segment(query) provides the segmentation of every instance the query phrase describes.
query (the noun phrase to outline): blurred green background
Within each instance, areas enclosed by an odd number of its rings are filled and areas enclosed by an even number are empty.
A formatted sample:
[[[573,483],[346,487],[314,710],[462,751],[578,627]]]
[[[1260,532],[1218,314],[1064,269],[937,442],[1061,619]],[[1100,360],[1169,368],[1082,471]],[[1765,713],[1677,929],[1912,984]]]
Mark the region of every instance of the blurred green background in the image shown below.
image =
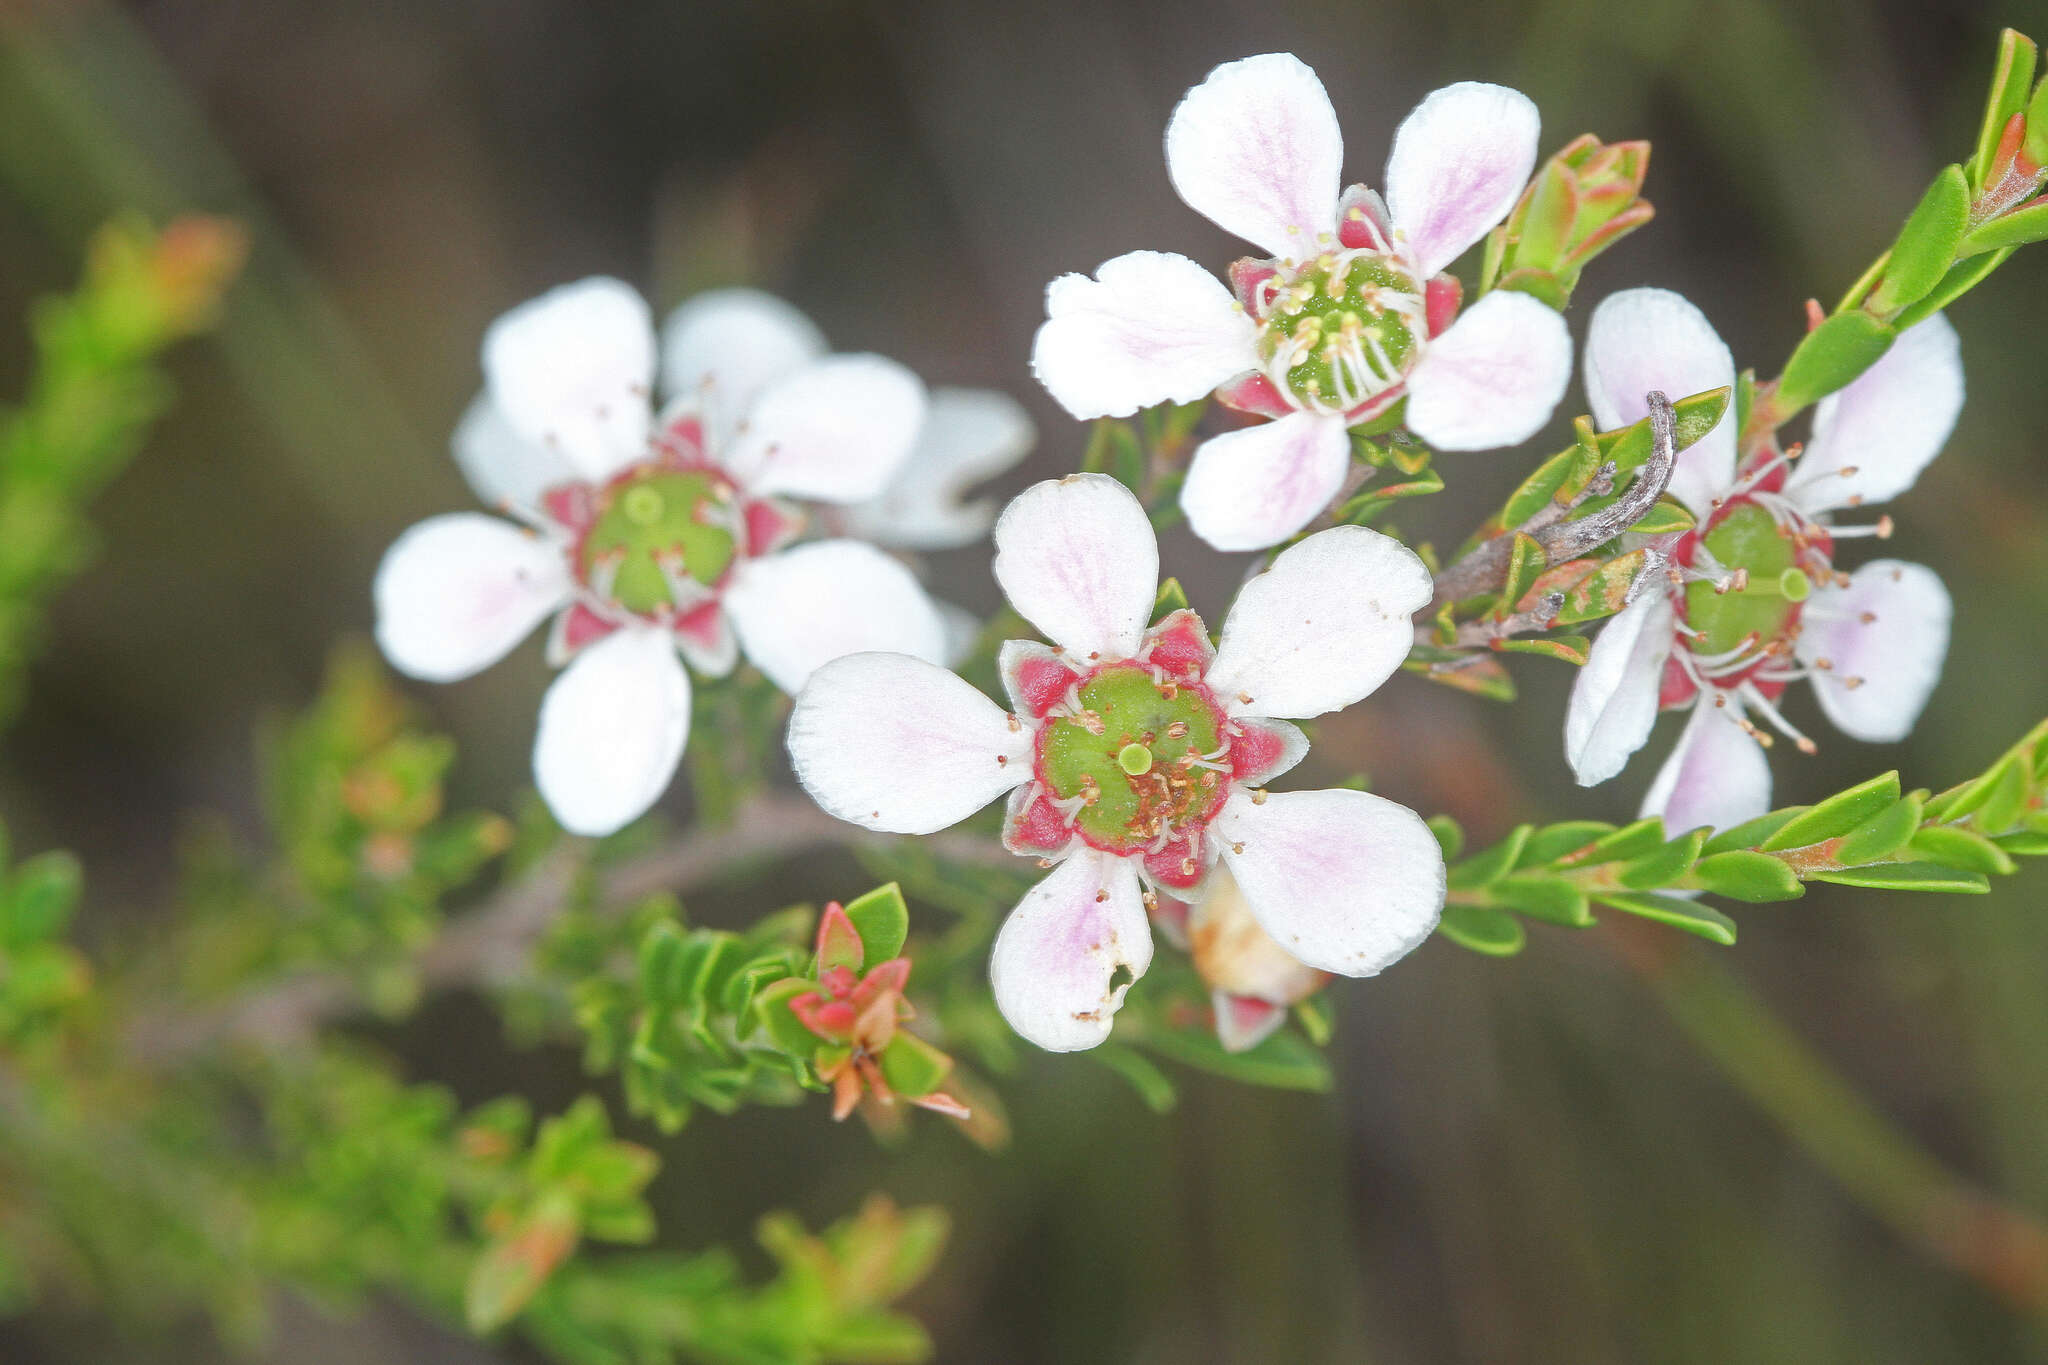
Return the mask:
[[[477,340],[493,315],[555,283],[602,271],[636,281],[664,308],[695,288],[744,280],[791,297],[842,347],[895,355],[932,381],[1003,386],[1033,408],[1042,446],[1000,491],[1074,467],[1085,435],[1031,383],[1025,361],[1047,279],[1135,247],[1181,250],[1220,267],[1237,248],[1172,196],[1159,147],[1177,96],[1221,59],[1289,48],[1319,70],[1345,123],[1349,178],[1377,181],[1392,128],[1423,92],[1458,78],[1516,84],[1543,108],[1546,153],[1581,131],[1655,142],[1648,187],[1659,217],[1588,271],[1572,322],[1615,288],[1662,283],[1702,303],[1744,363],[1772,373],[1798,336],[1807,295],[1832,300],[1883,246],[1936,167],[1968,154],[1999,25],[2048,30],[2039,2],[1433,0],[1429,3],[646,3],[9,0],[0,19],[0,363],[17,386],[26,303],[72,278],[84,236],[115,209],[227,211],[251,224],[256,253],[220,336],[178,357],[183,399],[141,460],[101,503],[105,556],[59,599],[29,708],[0,758],[0,807],[20,847],[72,846],[90,869],[91,935],[108,944],[163,910],[190,814],[211,809],[254,828],[250,726],[312,695],[330,641],[370,625],[368,582],[382,548],[414,519],[470,503],[444,442],[477,383]],[[1017,1141],[991,1158],[931,1121],[896,1151],[810,1111],[755,1110],[659,1139],[665,1170],[652,1192],[670,1245],[740,1242],[765,1207],[836,1218],[871,1188],[952,1207],[957,1233],[939,1273],[912,1300],[950,1362],[1898,1362],[1903,1365],[2048,1359],[2048,1303],[2016,1304],[2000,1275],[2038,1284],[2048,1248],[2024,1223],[1925,1223],[1927,1189],[1975,1189],[2028,1219],[2048,1218],[2048,920],[2038,867],[1978,899],[1895,898],[1835,888],[1741,914],[1742,944],[1725,950],[1611,923],[1583,935],[1537,927],[1522,957],[1494,962],[1437,940],[1380,980],[1339,988],[1338,1093],[1304,1097],[1186,1076],[1179,1113],[1155,1118],[1117,1077],[1083,1057],[1037,1057],[1007,1090]],[[1957,308],[1971,397],[1948,453],[1897,506],[1896,553],[1939,566],[1958,602],[1951,666],[1914,740],[1893,750],[1829,741],[1816,759],[1777,750],[1780,798],[1807,800],[1890,765],[1934,788],[1974,772],[2048,710],[2041,623],[2048,600],[2048,388],[2042,384],[2048,249],[2022,253]],[[1379,790],[1492,838],[1518,819],[1632,815],[1656,756],[1594,793],[1572,788],[1559,751],[1565,669],[1522,659],[1523,705],[1510,711],[1404,677],[1322,732],[1304,780],[1367,770]],[[521,783],[545,669],[537,642],[470,683],[414,692],[463,744],[452,802],[502,806]],[[572,1054],[512,1052],[480,1004],[449,999],[385,1041],[471,1102],[519,1087],[551,1106],[579,1092]],[[288,1309],[270,1353],[295,1365],[492,1359],[387,1306],[351,1323]],[[6,1365],[215,1360],[208,1339],[139,1338],[63,1310],[0,1328]],[[1452,489],[1401,524],[1409,538],[1455,541],[1513,485],[1528,462],[1484,454],[1443,461]],[[1781,1043],[1819,1055],[1897,1130],[1869,1137],[1854,1112],[1819,1105],[1789,1133],[1748,1091],[1824,1097]],[[817,857],[743,903],[692,902],[703,922],[859,889],[852,863]],[[1241,569],[1176,533],[1164,551],[1199,607],[1214,613]],[[941,595],[993,608],[984,551],[937,559]],[[1939,1166],[1871,1157],[1908,1142]]]

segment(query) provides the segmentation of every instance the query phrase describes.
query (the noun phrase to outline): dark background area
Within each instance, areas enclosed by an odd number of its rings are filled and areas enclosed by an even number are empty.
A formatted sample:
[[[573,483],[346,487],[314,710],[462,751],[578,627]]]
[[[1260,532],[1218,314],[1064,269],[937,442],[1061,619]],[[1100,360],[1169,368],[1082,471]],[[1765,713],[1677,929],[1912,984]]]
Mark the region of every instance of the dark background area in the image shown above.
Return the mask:
[[[791,298],[840,346],[897,356],[931,381],[1005,387],[1041,422],[1041,448],[999,491],[1074,467],[1086,436],[1032,382],[1025,362],[1047,279],[1135,247],[1183,251],[1220,268],[1238,247],[1173,197],[1159,144],[1178,95],[1222,59],[1292,49],[1319,71],[1344,122],[1348,178],[1377,182],[1395,124],[1424,92],[1459,78],[1515,84],[1543,109],[1545,154],[1580,132],[1651,139],[1655,221],[1589,270],[1570,322],[1616,288],[1662,283],[1701,302],[1744,364],[1772,374],[1799,335],[1807,295],[1831,301],[1882,248],[1937,166],[1968,155],[2000,24],[2048,30],[2040,5],[1737,0],[943,4],[168,1],[122,5],[0,4],[0,316],[71,279],[83,236],[114,208],[225,210],[252,224],[257,254],[220,337],[180,354],[181,406],[101,505],[104,557],[58,601],[30,709],[0,752],[0,807],[19,847],[72,846],[90,868],[91,932],[108,941],[165,908],[186,820],[210,809],[255,835],[250,727],[312,694],[331,641],[370,626],[368,582],[383,547],[413,520],[472,501],[445,451],[491,317],[552,284],[603,271],[639,283],[663,309],[700,286],[749,281]],[[1535,931],[1521,958],[1490,961],[1437,940],[1380,980],[1340,988],[1335,1095],[1273,1094],[1186,1075],[1180,1112],[1161,1119],[1087,1058],[1037,1056],[1008,1089],[1017,1143],[991,1159],[932,1122],[891,1152],[809,1110],[701,1120],[658,1146],[664,1243],[742,1242],[765,1207],[836,1218],[871,1187],[953,1208],[957,1231],[942,1269],[913,1300],[951,1362],[1861,1362],[1909,1365],[2048,1359],[2040,1331],[1876,1216],[1695,1049],[1617,946],[1720,958],[1917,1143],[2012,1207],[2048,1217],[2048,924],[2036,875],[1977,899],[1896,897],[1820,887],[1798,904],[1745,911],[1734,950],[1601,928]],[[2048,710],[2039,625],[2048,602],[2048,466],[2041,449],[2048,249],[2022,253],[1956,308],[1971,396],[1948,452],[1898,505],[1894,553],[1938,566],[1958,604],[1950,668],[1913,740],[1889,750],[1843,740],[1797,695],[1790,715],[1824,742],[1818,758],[1776,751],[1780,799],[1809,800],[1890,765],[1936,789],[1975,771]],[[1403,678],[1321,730],[1304,782],[1365,769],[1382,792],[1492,838],[1520,819],[1631,815],[1670,733],[1609,787],[1579,792],[1561,761],[1564,667],[1524,658],[1514,710]],[[414,692],[463,744],[452,800],[502,806],[522,783],[545,667],[537,641],[471,682]],[[390,1042],[469,1101],[521,1087],[544,1103],[578,1093],[573,1056],[512,1053],[480,1004],[443,1001]],[[303,1309],[284,1317],[273,1355],[294,1365],[487,1359],[393,1308],[344,1325]],[[1453,543],[1567,432],[1579,391],[1529,453],[1444,457],[1451,490],[1403,519],[1407,537]],[[206,1340],[136,1341],[61,1314],[0,1330],[0,1361],[213,1360]],[[1213,620],[1241,566],[1174,534],[1164,560]],[[940,595],[993,608],[985,549],[935,560]],[[824,857],[785,871],[773,892],[811,900],[845,893],[853,867]],[[0,328],[0,361],[15,388],[25,347],[14,324]],[[759,906],[709,902],[692,913],[730,923]]]

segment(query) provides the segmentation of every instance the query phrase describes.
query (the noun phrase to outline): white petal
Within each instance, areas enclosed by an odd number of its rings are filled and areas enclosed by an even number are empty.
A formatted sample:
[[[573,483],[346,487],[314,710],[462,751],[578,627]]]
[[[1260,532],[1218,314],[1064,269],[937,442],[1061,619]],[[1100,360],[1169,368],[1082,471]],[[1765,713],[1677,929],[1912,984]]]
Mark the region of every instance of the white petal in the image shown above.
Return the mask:
[[[1152,957],[1152,940],[1135,867],[1124,859],[1085,848],[1068,857],[1025,895],[1000,928],[991,956],[991,977],[996,1004],[1013,1029],[1027,1040],[1049,1051],[1077,1051],[1095,1046],[1105,1040],[1130,983],[1145,972]]]
[[[487,505],[497,508],[512,506],[529,509],[537,506],[541,494],[549,488],[582,479],[582,473],[559,452],[518,432],[485,394],[478,397],[466,410],[451,440],[454,458],[478,497]]]
[[[1620,773],[1630,756],[1645,744],[1658,713],[1663,676],[1673,645],[1674,614],[1669,595],[1654,583],[1603,626],[1573,684],[1565,724],[1565,752],[1580,785],[1594,786]]]
[[[787,742],[795,774],[814,800],[831,815],[871,829],[910,834],[929,834],[962,820],[1031,776],[1031,731],[1012,727],[1011,718],[972,686],[941,667],[902,654],[870,653],[844,656],[817,669],[799,696],[791,716]]]
[[[1443,450],[1485,450],[1517,444],[1531,437],[1545,425],[1570,382],[1571,341],[1562,317],[1529,295],[1502,289],[1482,298],[1427,347],[1408,379],[1407,425],[1425,440]]]
[[[408,529],[386,551],[373,585],[378,643],[392,664],[407,675],[427,681],[448,682],[467,677],[503,657],[568,597],[571,586],[563,549],[504,521],[474,512],[433,517]]]
[[[483,365],[489,396],[516,432],[561,452],[587,479],[601,479],[645,454],[652,409],[650,396],[655,362],[651,317],[643,299],[630,287],[614,279],[596,277],[555,289],[504,314],[487,329],[483,344]]]
[[[1736,706],[1716,707],[1710,697],[1697,703],[1678,743],[1651,786],[1639,814],[1662,816],[1667,833],[1675,835],[1697,828],[1728,829],[1769,811],[1773,779],[1762,747],[1735,723]]]
[[[1160,402],[1193,402],[1257,364],[1256,326],[1221,281],[1183,255],[1135,251],[1103,263],[1094,279],[1078,274],[1061,275],[1046,288],[1047,319],[1034,339],[1031,364],[1036,377],[1068,412],[1079,419],[1126,415]]]
[[[818,666],[847,654],[878,651],[904,654],[933,663],[944,662],[946,629],[937,608],[907,567],[870,545],[847,538],[809,543],[741,565],[723,599],[745,656],[785,692],[795,695]]]
[[[827,354],[825,337],[803,313],[780,298],[752,288],[728,288],[699,293],[676,308],[663,324],[661,339],[661,375],[666,395],[699,401],[711,422],[714,449],[723,449],[732,429],[770,383]]]
[[[1232,796],[1216,819],[1222,854],[1260,925],[1282,947],[1308,965],[1347,976],[1373,976],[1420,945],[1436,927],[1445,898],[1445,869],[1440,847],[1422,819],[1407,807],[1368,793],[1349,790],[1270,792],[1260,804],[1244,791]]]
[[[899,363],[872,354],[831,355],[769,384],[746,415],[725,464],[753,496],[786,495],[838,504],[873,499],[897,475],[910,455],[925,417],[927,398],[923,382]]]
[[[1737,382],[1732,354],[1701,310],[1681,295],[1664,289],[1636,288],[1609,296],[1596,308],[1588,328],[1584,360],[1584,381],[1594,421],[1603,432],[1630,425],[1648,416],[1647,392],[1658,389],[1674,399]],[[1668,489],[1697,515],[1704,518],[1735,481],[1737,435],[1732,398],[1727,411],[1712,431],[1679,454]]]
[[[548,689],[542,704],[534,753],[534,771],[540,792],[558,821],[572,833],[599,837],[616,831],[648,810],[668,786],[687,741],[691,718],[691,686],[671,640],[661,631],[637,627],[620,630],[584,650]]]
[[[1387,202],[1397,237],[1403,236],[1423,279],[1442,271],[1508,214],[1535,166],[1540,124],[1537,106],[1519,91],[1497,85],[1463,82],[1435,90],[1416,106],[1396,132],[1386,174]]]
[[[1280,554],[1269,569],[1245,583],[1229,613],[1207,681],[1233,714],[1304,719],[1347,706],[1371,693],[1400,665],[1413,644],[1412,614],[1427,604],[1434,590],[1428,569],[1414,553],[1395,539],[1364,527],[1340,526],[1316,533]]]
[[[1016,400],[996,390],[941,388],[932,392],[925,422],[909,460],[878,498],[847,508],[846,523],[851,533],[877,543],[914,549],[954,548],[985,537],[996,515],[993,499],[963,500],[967,489],[1015,466],[1030,450],[1037,436],[1028,415]]]
[[[1849,736],[1870,742],[1895,742],[1909,734],[1940,675],[1949,643],[1952,600],[1937,574],[1923,565],[1882,559],[1856,569],[1847,588],[1815,588],[1805,607],[1795,653],[1809,666],[1824,658],[1830,666],[1811,675],[1818,702],[1831,721]]]
[[[1878,362],[1846,388],[1821,400],[1815,412],[1812,438],[1786,489],[1808,512],[1887,501],[1906,491],[1939,452],[1952,431],[1964,401],[1965,385],[1957,335],[1944,315],[1937,313],[1903,333]]]
[[[1194,532],[1219,551],[1259,550],[1294,535],[1324,510],[1340,489],[1350,462],[1350,443],[1343,419],[1302,412],[1213,437],[1198,447],[1179,497]]]
[[[1104,474],[1077,474],[1032,485],[1006,507],[994,528],[994,575],[1013,607],[1054,643],[1077,655],[1100,653],[1121,659],[1136,653],[1159,587],[1157,539],[1141,504],[1125,486]]]
[[[1165,137],[1169,176],[1186,204],[1227,230],[1282,258],[1303,260],[1333,241],[1344,150],[1338,122],[1324,87],[1312,69],[1291,54],[1273,52],[1220,65],[1185,96],[1170,118]]]

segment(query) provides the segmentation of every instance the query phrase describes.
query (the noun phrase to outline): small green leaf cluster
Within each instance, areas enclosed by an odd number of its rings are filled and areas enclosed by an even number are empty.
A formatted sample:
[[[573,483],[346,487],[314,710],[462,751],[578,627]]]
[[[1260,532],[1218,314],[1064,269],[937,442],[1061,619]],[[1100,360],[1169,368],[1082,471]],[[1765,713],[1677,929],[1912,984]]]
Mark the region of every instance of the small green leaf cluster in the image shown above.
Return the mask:
[[[1185,461],[1194,444],[1195,431],[1207,409],[1207,399],[1185,404],[1166,403],[1142,410],[1134,419],[1103,418],[1093,422],[1080,466],[1082,471],[1109,474],[1130,489],[1147,509],[1156,528],[1163,529],[1181,518],[1177,495],[1185,476]]]
[[[1563,312],[1583,270],[1593,259],[1654,216],[1653,206],[1639,196],[1648,168],[1650,145],[1642,140],[1608,144],[1589,134],[1574,139],[1540,167],[1506,220],[1486,237],[1479,292],[1501,287],[1528,293]]]
[[[9,1048],[24,1048],[48,1033],[90,990],[93,976],[85,959],[64,937],[81,892],[82,874],[76,859],[63,850],[38,854],[9,869],[7,830],[0,824],[0,1038]]]

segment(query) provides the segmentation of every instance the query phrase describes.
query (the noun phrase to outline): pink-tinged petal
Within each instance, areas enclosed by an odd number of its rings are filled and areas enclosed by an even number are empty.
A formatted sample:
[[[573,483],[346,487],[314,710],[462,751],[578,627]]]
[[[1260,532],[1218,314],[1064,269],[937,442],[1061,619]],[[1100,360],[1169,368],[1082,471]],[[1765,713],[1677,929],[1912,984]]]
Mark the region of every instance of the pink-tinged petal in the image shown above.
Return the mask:
[[[1206,675],[1215,657],[1215,648],[1200,617],[1190,609],[1182,608],[1171,612],[1147,630],[1140,656],[1148,663],[1178,678],[1197,681]]]
[[[1013,607],[1053,642],[1076,656],[1132,657],[1139,647],[1158,588],[1158,552],[1155,534],[1140,502],[1123,484],[1103,474],[1078,474],[1034,484],[1006,506],[993,531],[996,554],[992,572]]]
[[[1255,997],[1234,995],[1217,989],[1211,996],[1218,1040],[1225,1052],[1234,1053],[1249,1051],[1279,1029],[1286,1021],[1288,1010],[1284,1007]]]
[[[811,321],[786,301],[756,289],[732,288],[703,292],[685,301],[667,317],[661,332],[661,377],[667,395],[699,404],[712,420],[714,440],[723,449],[734,428],[770,384],[827,354],[825,338]]]
[[[1830,720],[1850,737],[1869,742],[1896,742],[1910,733],[1941,674],[1947,650],[1953,609],[1951,599],[1937,574],[1924,566],[1893,559],[1869,562],[1853,573],[1847,588],[1816,587],[1805,606],[1795,653],[1809,667],[1817,699]]]
[[[1964,402],[1965,386],[1958,336],[1944,315],[1937,313],[1901,334],[1888,352],[1852,384],[1820,401],[1815,412],[1812,438],[1788,482],[1786,493],[1810,512],[1888,501],[1906,491],[1942,448],[1953,429]]]
[[[651,393],[655,362],[652,322],[646,304],[636,291],[616,279],[596,277],[559,287],[504,314],[485,333],[482,358],[489,398],[514,431],[559,453],[587,479],[600,480],[645,454],[652,414]]]
[[[1740,709],[1732,701],[1725,707],[1714,705],[1713,694],[1703,694],[1673,751],[1654,780],[1639,814],[1661,816],[1668,834],[1676,835],[1696,828],[1727,829],[1761,815],[1770,809],[1772,778],[1763,748],[1735,722]]]
[[[1046,289],[1047,319],[1034,338],[1031,362],[1034,375],[1069,413],[1080,419],[1127,415],[1161,402],[1193,402],[1257,364],[1256,325],[1216,277],[1186,257],[1160,252],[1132,252],[1103,263],[1093,278],[1073,273],[1056,278]]]
[[[1231,292],[1241,306],[1255,318],[1261,316],[1263,285],[1279,273],[1280,264],[1271,258],[1241,257],[1232,261],[1226,270]]]
[[[1306,965],[1281,946],[1259,925],[1227,863],[1217,868],[1189,910],[1186,923],[1189,946],[1197,970],[1208,985],[1242,999],[1255,1000],[1286,1007],[1311,995],[1329,980],[1324,972]]]
[[[780,494],[826,502],[855,503],[876,497],[899,472],[910,455],[927,413],[927,397],[923,382],[899,363],[872,354],[829,355],[767,384],[747,412],[724,463],[753,496]]]
[[[1010,640],[1001,645],[998,659],[999,669],[1006,692],[1016,712],[1042,719],[1080,679],[1081,673],[1060,651],[1036,641]]]
[[[1353,184],[1342,193],[1339,205],[1339,244],[1350,249],[1370,249],[1384,252],[1391,251],[1393,243],[1392,221],[1384,200],[1377,192],[1362,184]]]
[[[609,835],[646,812],[668,786],[684,748],[692,718],[689,680],[667,634],[651,628],[635,627],[619,631],[584,650],[552,684],[543,699],[534,751],[535,782],[551,811],[567,831],[586,836]]]
[[[1347,976],[1374,976],[1424,942],[1438,923],[1445,896],[1445,869],[1439,845],[1422,819],[1408,808],[1369,793],[1347,790],[1267,793],[1261,802],[1245,791],[1231,796],[1212,827],[1222,844],[1222,855],[1260,926],[1287,952],[1309,966]]]
[[[1647,392],[1658,389],[1673,399],[1737,382],[1732,354],[1701,310],[1681,295],[1664,289],[1637,288],[1610,295],[1596,308],[1588,328],[1583,366],[1587,398],[1597,427],[1604,431],[1633,424],[1648,416]],[[1732,402],[1717,427],[1679,454],[1668,489],[1698,516],[1704,518],[1735,481],[1737,434]]]
[[[1045,1050],[1064,1052],[1091,1048],[1105,1040],[1130,983],[1144,974],[1152,957],[1152,942],[1135,869],[1125,860],[1086,848],[1071,855],[1026,894],[1001,927],[991,955],[991,980],[998,1008],[1017,1034]]]
[[[943,619],[913,574],[899,562],[865,542],[841,539],[808,543],[763,559],[741,564],[722,598],[744,655],[786,693],[796,694],[818,666],[844,655],[879,651],[906,655],[936,664],[945,659],[946,635]]]
[[[385,553],[373,585],[378,643],[392,664],[410,677],[448,683],[471,675],[500,659],[568,598],[571,585],[562,548],[499,519],[474,512],[434,516],[403,533]]]
[[[558,451],[520,433],[486,396],[479,396],[465,412],[451,440],[453,456],[475,493],[487,505],[496,508],[541,509],[545,492],[580,478],[579,470]]]
[[[619,629],[619,623],[599,615],[582,602],[576,602],[557,615],[549,633],[546,652],[547,662],[555,668],[563,667],[585,648]]]
[[[1032,734],[965,681],[936,665],[903,654],[867,653],[841,657],[816,670],[795,703],[786,740],[796,776],[815,801],[830,814],[870,829],[924,835],[955,824],[1030,777]]]
[[[758,558],[771,554],[793,541],[803,530],[805,518],[799,507],[781,500],[769,498],[752,501],[746,504],[743,515],[746,532],[747,555]]]
[[[731,672],[738,659],[738,644],[731,620],[721,601],[714,599],[703,603],[677,617],[670,628],[675,644],[690,668],[705,677],[722,678]]]
[[[966,499],[966,490],[1015,466],[1030,450],[1037,434],[1028,416],[1015,399],[999,391],[941,388],[932,393],[926,421],[908,462],[877,498],[846,509],[846,525],[849,533],[880,544],[923,550],[952,548],[983,539],[995,519],[996,503],[990,498]]]
[[[1568,705],[1565,727],[1565,753],[1581,786],[1597,785],[1620,773],[1630,756],[1645,744],[1659,711],[1660,692],[1673,645],[1675,617],[1669,596],[1659,583],[1646,586],[1636,599],[1604,624],[1575,680]]]
[[[1019,855],[1056,859],[1064,856],[1075,846],[1077,838],[1074,821],[1055,806],[1043,786],[1035,781],[1013,789],[1007,802],[1003,830],[1003,843],[1008,850]]]
[[[1245,716],[1233,721],[1238,733],[1231,739],[1229,759],[1234,780],[1246,786],[1263,786],[1293,768],[1307,753],[1309,746],[1307,736],[1300,728],[1285,721]]]
[[[1350,705],[1374,691],[1406,657],[1413,643],[1412,615],[1428,603],[1434,589],[1428,569],[1411,550],[1390,537],[1364,527],[1340,526],[1316,533],[1280,554],[1269,569],[1246,583],[1227,617],[1208,682],[1234,716],[1308,718]]]
[[[1500,448],[1526,441],[1544,426],[1570,383],[1571,341],[1561,316],[1529,295],[1502,289],[1479,300],[1441,335],[1430,342],[1407,381],[1406,423],[1415,433],[1439,449],[1465,451]]]
[[[1506,216],[1527,182],[1535,164],[1540,125],[1537,107],[1522,93],[1499,85],[1465,82],[1438,89],[1423,99],[1402,123],[1395,136],[1386,174],[1387,201],[1395,231],[1425,277],[1441,272]]]
[[[1350,441],[1342,418],[1297,411],[1282,418],[1213,437],[1198,447],[1181,491],[1180,504],[1196,534],[1219,551],[1265,549],[1298,532],[1324,510],[1339,491],[1350,462]]]
[[[1218,402],[1237,411],[1269,419],[1284,418],[1298,411],[1265,374],[1252,370],[1225,383],[1215,390],[1215,397]]]
[[[1433,339],[1443,334],[1454,322],[1462,306],[1463,284],[1455,276],[1440,274],[1429,279],[1425,287],[1426,329],[1429,337]]]
[[[1203,883],[1216,859],[1217,847],[1201,827],[1187,827],[1158,849],[1146,853],[1143,858],[1144,875],[1153,885],[1175,895],[1186,896]]]
[[[1312,69],[1291,54],[1273,52],[1220,65],[1184,97],[1168,123],[1165,139],[1169,174],[1176,191],[1192,209],[1278,258],[1302,260],[1335,242],[1343,148],[1338,121],[1324,87]]]

